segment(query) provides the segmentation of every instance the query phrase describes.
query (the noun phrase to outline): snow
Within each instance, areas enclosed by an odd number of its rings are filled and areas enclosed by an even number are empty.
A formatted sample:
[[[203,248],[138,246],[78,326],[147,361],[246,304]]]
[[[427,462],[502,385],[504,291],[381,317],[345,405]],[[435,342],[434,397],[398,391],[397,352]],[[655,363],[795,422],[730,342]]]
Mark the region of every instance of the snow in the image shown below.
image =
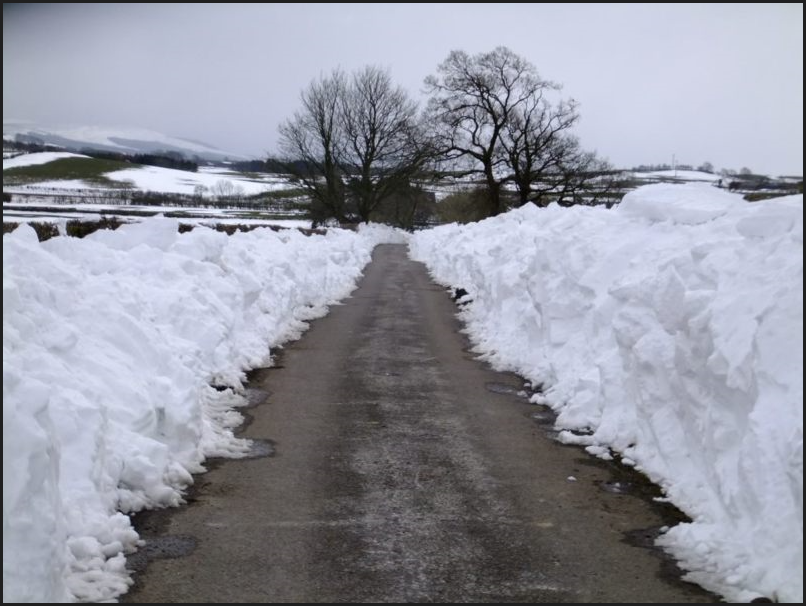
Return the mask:
[[[3,602],[104,601],[125,592],[130,584],[124,558],[139,542],[126,513],[145,508],[181,504],[183,492],[208,456],[244,456],[251,444],[232,435],[242,416],[234,408],[243,404],[244,370],[270,363],[270,349],[301,335],[310,319],[326,314],[327,306],[350,294],[376,242],[399,237],[390,228],[370,227],[357,231],[329,230],[326,235],[304,236],[301,232],[261,229],[229,236],[202,227],[178,235],[178,220],[157,217],[79,239],[60,236],[41,243],[27,224],[3,236],[3,487]],[[222,392],[210,386],[228,386]]]
[[[291,176],[287,174],[269,173],[243,173],[227,168],[212,166],[198,166],[198,173],[217,175],[217,179],[228,179],[239,178],[271,185],[273,190],[298,188],[298,185],[294,183]]]
[[[311,229],[312,225],[311,221],[306,219],[255,219],[231,217],[227,217],[212,219],[193,217],[179,218],[181,224],[201,225],[213,228],[217,225],[255,225],[280,227],[288,229]]]
[[[311,229],[311,221],[303,218],[305,212],[292,210],[276,212],[285,218],[272,217],[272,211],[258,211],[228,208],[119,204],[79,203],[69,204],[54,204],[52,200],[54,196],[42,195],[38,198],[30,194],[24,204],[12,209],[5,205],[3,211],[3,221],[12,223],[31,222],[97,221],[102,217],[114,217],[123,222],[139,222],[151,216],[162,213],[171,213],[184,224],[200,224],[213,227],[217,224],[244,225],[267,225],[290,228]]]
[[[53,212],[85,211],[89,213],[108,215],[118,213],[129,212],[159,214],[164,213],[177,213],[214,218],[230,218],[237,219],[241,216],[252,215],[260,211],[223,207],[148,205],[126,204],[80,203],[71,203],[67,204],[55,203],[51,201],[52,196],[43,196],[39,199],[35,199],[30,203],[23,204],[19,206],[28,206],[39,209],[48,209],[42,213]],[[306,215],[304,211],[287,210],[285,214],[297,214],[301,217]],[[5,213],[12,212],[4,209]]]
[[[169,136],[156,131],[140,128],[114,128],[94,126],[49,126],[41,127],[30,123],[3,120],[3,138],[12,140],[18,135],[33,135],[47,140],[53,136],[70,141],[81,147],[88,147],[92,145],[100,145],[106,148],[112,148],[128,153],[143,153],[149,150],[156,151],[161,148],[171,150],[180,150],[187,153],[210,154],[217,156],[227,156],[237,159],[243,159],[243,156],[218,149],[204,143],[182,138]]]
[[[127,215],[118,215],[113,212],[93,213],[59,213],[57,209],[53,211],[4,211],[3,221],[10,223],[34,222],[49,223],[63,223],[71,221],[92,222],[97,222],[102,216],[106,218],[114,218],[124,223],[133,223],[149,219],[146,217]],[[177,219],[182,225],[202,225],[214,229],[216,225],[246,225],[271,226],[292,229],[311,229],[311,221],[304,219],[276,219],[268,218],[264,219],[229,217],[223,216],[200,217],[181,217]]]
[[[65,128],[47,129],[47,132],[51,132],[67,139],[109,146],[117,146],[125,149],[129,147],[121,141],[145,141],[164,144],[168,147],[177,147],[200,153],[212,151],[222,153],[219,149],[206,144],[186,139],[168,136],[162,133],[148,129],[128,127],[124,129],[93,126],[74,126]]]
[[[720,175],[706,172],[691,170],[660,170],[662,171],[635,172],[634,177],[641,179],[665,179],[681,181],[694,181],[715,182],[721,179]]]
[[[124,181],[131,182],[135,188],[142,190],[184,194],[193,194],[195,187],[202,186],[212,189],[222,182],[228,182],[242,190],[241,194],[252,195],[279,188],[278,186],[242,178],[229,178],[216,174],[201,172],[192,172],[153,166],[144,166],[140,168],[125,169],[104,174],[107,178],[116,181]],[[281,188],[288,188],[287,184]]]
[[[7,159],[3,158],[3,170],[20,167],[45,164],[64,158],[88,158],[88,156],[73,153],[63,152],[39,152],[23,154]]]
[[[61,213],[56,209],[52,211],[9,211],[4,209],[3,218],[3,223],[19,223],[23,222],[52,223],[64,223],[69,221],[96,222],[101,219],[101,215],[93,213],[71,213],[67,212]],[[116,218],[123,222],[133,222],[130,220],[143,220],[139,217],[130,217],[120,216]],[[116,216],[104,213],[104,217]]]
[[[56,195],[63,193],[74,192],[78,193],[78,190],[85,193],[90,193],[94,195],[101,195],[105,192],[109,192],[110,188],[106,186],[102,186],[79,179],[58,179],[47,181],[39,181],[5,187],[4,191],[8,193],[29,193],[36,194],[38,193]]]
[[[141,166],[104,173],[104,177],[130,187],[144,191],[153,191],[191,195],[196,193],[196,186],[202,186],[208,189],[204,193],[205,197],[210,197],[224,184],[232,188],[222,192],[243,195],[252,195],[270,191],[280,191],[294,187],[286,177],[268,176],[262,179],[251,179],[232,173],[225,175],[215,172],[204,170],[193,172],[154,166]],[[84,190],[105,191],[111,188],[75,179],[58,179],[26,184],[5,189],[11,193],[20,192],[30,193],[38,191],[59,190]],[[4,169],[35,164],[43,164],[64,157],[86,157],[81,155],[58,152],[43,152],[21,156],[4,161]]]
[[[616,452],[662,486],[667,497],[693,520],[671,528],[658,540],[688,572],[686,577],[732,601],[748,601],[761,595],[777,601],[803,601],[802,495],[803,485],[803,198],[796,196],[751,203],[706,184],[655,184],[630,192],[617,208],[523,208],[476,224],[443,226],[415,234],[411,242],[411,256],[426,263],[437,281],[469,292],[460,314],[479,353],[497,368],[517,372],[542,389],[531,401],[548,403],[558,414],[556,425],[559,440],[582,445],[599,457]]]
[[[203,188],[202,194],[206,199],[222,195],[252,195],[273,191],[293,190],[295,186],[287,175],[265,174],[246,175],[217,167],[199,167],[198,172],[193,172],[153,166],[137,166],[105,173],[105,177],[116,183],[101,185],[77,179],[60,179],[21,184],[3,188],[8,193],[23,193],[27,195],[101,195],[105,192],[133,189],[190,195],[198,194],[197,188]],[[39,164],[44,164],[66,157],[89,158],[82,155],[63,152],[40,152],[26,154],[3,160],[3,169]]]

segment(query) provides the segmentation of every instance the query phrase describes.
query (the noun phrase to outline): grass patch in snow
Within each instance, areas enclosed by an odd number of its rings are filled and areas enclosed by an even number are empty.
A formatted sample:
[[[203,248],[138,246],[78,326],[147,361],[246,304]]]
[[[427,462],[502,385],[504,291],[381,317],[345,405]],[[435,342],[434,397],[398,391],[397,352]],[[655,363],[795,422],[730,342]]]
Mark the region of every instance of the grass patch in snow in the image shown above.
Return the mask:
[[[111,180],[104,176],[107,173],[122,169],[139,167],[140,165],[105,159],[78,157],[62,158],[43,164],[16,167],[3,170],[3,179],[4,185],[14,185],[56,180],[81,180],[93,185],[108,186],[120,186],[126,184]]]

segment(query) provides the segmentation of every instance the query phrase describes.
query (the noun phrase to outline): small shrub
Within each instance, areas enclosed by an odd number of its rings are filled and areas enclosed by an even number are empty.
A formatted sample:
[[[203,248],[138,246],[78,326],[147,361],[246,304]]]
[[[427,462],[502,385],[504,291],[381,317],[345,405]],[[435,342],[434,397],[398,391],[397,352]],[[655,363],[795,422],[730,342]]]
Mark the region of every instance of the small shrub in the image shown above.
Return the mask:
[[[68,221],[66,225],[66,235],[81,238],[94,232],[100,229],[108,229],[112,230],[116,229],[123,224],[118,218],[102,216],[99,220],[94,222],[80,221]]]
[[[27,224],[34,229],[40,242],[59,235],[57,224],[46,222],[28,222]],[[3,222],[3,232],[4,234],[13,232],[21,223],[9,222]]]
[[[474,189],[461,191],[451,194],[438,203],[436,209],[441,223],[468,223],[483,220],[489,216],[489,210],[488,194],[485,188],[478,188]]]

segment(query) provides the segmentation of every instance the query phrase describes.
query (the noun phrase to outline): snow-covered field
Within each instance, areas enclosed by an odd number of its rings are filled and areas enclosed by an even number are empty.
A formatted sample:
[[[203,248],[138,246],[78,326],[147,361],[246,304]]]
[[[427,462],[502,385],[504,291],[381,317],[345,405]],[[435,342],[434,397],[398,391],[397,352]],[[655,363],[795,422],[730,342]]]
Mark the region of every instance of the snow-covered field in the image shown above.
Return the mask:
[[[292,209],[281,211],[283,218],[271,217],[275,212],[264,210],[260,211],[226,208],[160,206],[156,205],[113,204],[89,203],[55,204],[52,196],[35,196],[26,204],[3,207],[3,222],[19,223],[31,222],[63,223],[67,221],[82,221],[91,222],[98,221],[102,217],[113,217],[123,222],[138,222],[157,214],[168,213],[177,218],[184,224],[200,224],[204,225],[225,224],[250,225],[269,225],[281,227],[311,229],[311,221],[304,218],[304,211]]]
[[[251,195],[269,191],[288,189],[292,186],[287,182],[268,182],[229,175],[223,175],[218,172],[206,172],[203,168],[196,172],[192,172],[153,166],[145,166],[138,168],[121,170],[107,173],[106,177],[115,181],[129,182],[137,189],[145,191],[154,191],[192,195],[198,186],[208,188],[204,195],[209,196],[214,193],[216,187],[221,187],[222,182],[231,184],[233,188],[239,188],[244,195]]]
[[[717,174],[691,170],[664,170],[660,171],[637,172],[633,173],[635,178],[654,181],[657,180],[674,180],[682,182],[717,182],[721,177]]]
[[[39,244],[31,227],[23,226],[3,237],[3,487],[3,602],[102,601],[126,591],[129,583],[124,556],[139,540],[124,512],[179,503],[193,472],[202,471],[205,457],[247,455],[251,444],[232,435],[242,417],[232,408],[241,405],[244,370],[269,363],[269,348],[298,337],[306,327],[305,321],[324,314],[328,306],[351,292],[376,242],[400,237],[392,229],[373,227],[354,232],[333,229],[323,236],[265,229],[228,236],[204,228],[178,235],[176,219],[155,218],[82,238],[54,238]],[[232,386],[222,392],[211,387]]]
[[[746,601],[762,595],[777,601],[803,601],[803,434],[803,196],[750,203],[708,185],[647,185],[633,192],[614,210],[584,207],[539,209],[529,206],[477,224],[444,226],[418,233],[411,239],[412,256],[425,262],[438,282],[468,290],[468,303],[461,314],[478,351],[497,368],[516,371],[544,390],[533,399],[556,410],[560,440],[585,445],[591,453],[608,458],[611,448],[651,477],[693,521],[671,528],[659,541],[688,571],[689,578],[733,601]]]
[[[244,195],[252,195],[270,191],[281,191],[295,187],[287,177],[273,175],[264,175],[250,177],[218,167],[200,167],[198,172],[193,172],[154,166],[140,166],[104,173],[105,177],[127,187],[140,190],[190,195],[200,193],[206,197],[237,194]],[[29,193],[38,191],[61,190],[109,190],[111,186],[101,186],[74,179],[65,179],[36,182],[8,187],[4,187],[4,191]],[[3,160],[3,169],[45,164],[64,158],[88,158],[88,156],[63,152],[36,152],[17,156]]]
[[[58,160],[66,158],[88,158],[88,156],[66,152],[40,152],[36,153],[27,153],[8,158],[3,158],[3,170],[27,166],[46,164]]]
[[[14,194],[15,206],[40,206],[36,211],[4,205],[3,222],[27,222],[31,221],[60,222],[67,220],[98,220],[100,214],[119,217],[123,221],[131,222],[141,220],[129,212],[139,210],[144,213],[165,212],[204,216],[210,219],[182,219],[187,223],[252,223],[256,224],[290,226],[289,217],[301,212],[279,200],[276,210],[261,209],[255,212],[246,212],[242,209],[215,208],[140,207],[127,204],[133,190],[201,196],[209,201],[233,195],[252,195],[261,193],[286,190],[293,196],[294,185],[287,176],[265,174],[247,175],[219,167],[201,167],[195,172],[149,166],[140,166],[106,173],[105,177],[113,181],[110,185],[101,185],[77,179],[60,179],[4,186],[4,194]],[[42,164],[69,157],[88,158],[77,154],[57,152],[43,152],[18,155],[3,161],[4,169]],[[310,227],[310,221],[295,220],[294,226]],[[85,209],[87,213],[70,215],[67,209]],[[110,199],[117,199],[121,204],[109,205]],[[53,212],[43,211],[44,207],[51,207]]]
[[[101,216],[108,218],[114,218],[123,223],[132,223],[142,221],[150,218],[118,214],[113,211],[100,213],[71,213],[59,212],[59,207],[54,207],[54,211],[5,211],[4,216],[4,222],[17,223],[40,223],[63,224],[73,221],[90,222],[97,222]],[[291,229],[310,229],[312,225],[311,221],[306,219],[278,219],[242,218],[221,213],[208,213],[206,217],[190,216],[176,219],[183,225],[200,225],[213,228],[217,225],[245,225],[270,226]]]

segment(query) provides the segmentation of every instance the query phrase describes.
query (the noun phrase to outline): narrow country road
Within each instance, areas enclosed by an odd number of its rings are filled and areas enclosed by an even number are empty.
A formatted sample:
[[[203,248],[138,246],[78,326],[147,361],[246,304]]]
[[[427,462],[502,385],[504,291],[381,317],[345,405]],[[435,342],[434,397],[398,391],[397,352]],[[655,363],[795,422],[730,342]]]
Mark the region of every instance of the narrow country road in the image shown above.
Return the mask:
[[[208,473],[198,477],[191,504],[176,511],[147,513],[139,524],[151,557],[124,602],[711,602],[717,598],[677,578],[672,566],[640,540],[663,523],[658,507],[646,499],[614,489],[608,464],[590,458],[582,449],[559,445],[533,417],[537,408],[517,393],[523,384],[516,376],[493,372],[469,354],[449,294],[429,279],[425,267],[408,259],[405,245],[379,245],[358,290],[281,354],[278,367],[254,373],[249,388],[268,393],[265,401],[248,412],[254,417],[242,435],[273,442],[274,456],[216,463]]]

